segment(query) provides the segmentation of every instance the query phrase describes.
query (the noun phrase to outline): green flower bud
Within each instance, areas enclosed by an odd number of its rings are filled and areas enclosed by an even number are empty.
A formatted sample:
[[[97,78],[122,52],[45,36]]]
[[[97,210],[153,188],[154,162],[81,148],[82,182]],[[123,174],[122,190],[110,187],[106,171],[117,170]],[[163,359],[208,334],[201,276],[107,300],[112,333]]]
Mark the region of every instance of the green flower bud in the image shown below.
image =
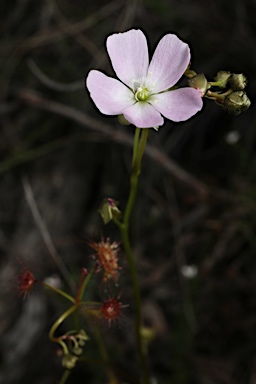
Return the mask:
[[[79,356],[83,353],[83,349],[81,347],[77,346],[73,348],[72,351],[74,354],[74,355]]]
[[[231,75],[232,74],[228,71],[219,71],[214,79],[214,80],[220,84],[218,86],[221,88],[226,88],[228,81]]]
[[[251,103],[245,92],[241,91],[235,91],[225,97],[224,101],[224,105],[223,108],[228,112],[235,115],[239,115],[240,113],[245,111],[250,107]]]
[[[80,331],[77,336],[77,338],[79,346],[83,347],[84,346],[86,341],[90,339],[89,338],[87,334],[86,334],[84,330],[80,330]]]
[[[126,120],[123,114],[119,114],[121,115],[118,115],[118,120],[120,124],[125,125],[130,125],[131,123]]]
[[[210,87],[206,78],[204,74],[197,74],[197,75],[189,79],[188,82],[189,86],[196,89],[200,90],[202,96],[204,96],[207,91]]]
[[[235,91],[243,91],[247,84],[247,80],[245,76],[242,74],[232,74],[229,79],[229,81],[228,81],[231,88]]]
[[[140,329],[140,333],[142,337],[143,340],[149,342],[150,342],[155,338],[156,334],[155,330],[153,328],[149,327],[142,326]]]
[[[69,353],[67,354],[65,354],[62,360],[62,366],[66,368],[71,370],[72,369],[75,367],[78,360],[79,359],[75,356]]]
[[[111,198],[106,198],[108,199],[104,199],[99,209],[99,212],[102,217],[104,224],[106,224],[113,219],[120,219],[122,215],[121,211],[117,208],[118,202]]]

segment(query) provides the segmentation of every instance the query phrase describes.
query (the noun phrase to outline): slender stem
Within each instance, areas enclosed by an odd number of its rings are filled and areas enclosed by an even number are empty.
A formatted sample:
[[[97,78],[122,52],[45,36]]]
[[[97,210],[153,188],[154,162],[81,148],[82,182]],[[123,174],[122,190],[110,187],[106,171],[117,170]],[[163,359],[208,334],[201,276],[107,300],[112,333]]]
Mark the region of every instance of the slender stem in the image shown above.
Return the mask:
[[[49,333],[49,337],[51,341],[55,342],[59,342],[59,338],[57,338],[54,336],[55,332],[62,322],[64,322],[67,317],[69,316],[77,309],[81,306],[85,306],[89,307],[90,306],[94,306],[98,307],[100,304],[99,302],[85,301],[81,301],[77,303],[76,303],[65,311],[55,322],[52,326]]]
[[[71,371],[67,369],[68,370],[65,370],[61,379],[59,383],[60,384],[65,384],[71,372]]]
[[[52,326],[49,333],[49,337],[51,341],[55,342],[59,342],[59,339],[54,336],[55,332],[57,329],[66,318],[77,309],[78,305],[76,304],[72,306],[59,317]]]
[[[135,161],[138,147],[140,134],[141,134],[141,130],[137,128],[136,127],[134,138],[133,154],[132,163],[132,167]]]
[[[41,282],[42,285],[51,290],[59,294],[60,295],[61,295],[70,301],[74,304],[75,303],[75,299],[71,296],[63,291],[59,289],[44,282]]]
[[[76,300],[77,303],[81,302],[82,299],[86,288],[91,278],[91,277],[95,270],[95,268],[92,268],[90,272],[88,273],[81,286],[79,289]]]
[[[136,196],[138,183],[138,178],[140,173],[141,163],[142,158],[144,151],[148,135],[148,129],[144,129],[136,128],[135,137],[138,141],[139,135],[136,133],[141,130],[142,130],[141,134],[140,143],[134,142],[134,150],[132,167],[132,171],[130,181],[130,191],[127,203],[124,214],[124,218],[123,223],[127,228],[128,230],[130,217],[132,211]]]
[[[142,373],[142,384],[149,384],[149,376],[146,359],[141,332],[142,322],[141,295],[139,285],[135,261],[132,252],[129,235],[130,219],[136,196],[141,166],[141,162],[145,147],[149,131],[149,129],[144,129],[136,128],[134,143],[134,147],[132,167],[130,182],[130,191],[124,214],[124,218],[122,223],[118,223],[121,233],[123,245],[127,259],[130,273],[134,296],[136,313],[135,318],[135,326],[137,345],[140,362],[140,365]]]
[[[116,377],[115,374],[110,365],[110,361],[108,353],[104,344],[104,342],[102,336],[98,327],[96,323],[94,325],[94,331],[100,354],[104,363],[106,366],[106,370],[111,384],[118,384],[119,382]]]

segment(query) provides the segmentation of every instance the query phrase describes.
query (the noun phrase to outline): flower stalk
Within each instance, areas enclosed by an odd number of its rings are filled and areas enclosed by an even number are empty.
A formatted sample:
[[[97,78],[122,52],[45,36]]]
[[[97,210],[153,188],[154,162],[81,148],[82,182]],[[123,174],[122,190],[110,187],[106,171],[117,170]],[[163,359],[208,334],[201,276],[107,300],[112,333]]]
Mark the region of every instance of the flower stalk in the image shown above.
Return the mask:
[[[136,196],[141,167],[141,163],[147,140],[149,131],[149,129],[136,128],[134,139],[133,155],[132,162],[132,167],[130,181],[130,191],[124,214],[123,222],[115,220],[116,223],[119,227],[121,234],[123,246],[126,256],[129,268],[133,291],[135,306],[135,329],[138,353],[142,375],[142,384],[148,384],[150,382],[148,369],[146,359],[145,349],[143,347],[143,342],[141,330],[142,328],[142,318],[141,297],[135,261],[133,256],[129,233],[130,227],[130,219]]]
[[[75,303],[75,299],[71,296],[65,292],[60,289],[57,288],[51,285],[44,282],[41,282],[42,285],[47,288],[64,297],[68,300],[74,304]]]
[[[106,348],[101,334],[99,329],[96,323],[94,325],[94,331],[95,337],[98,347],[99,351],[105,366],[106,366],[106,372],[108,376],[110,384],[118,384],[119,382],[115,374],[115,373],[110,364],[110,359]]]

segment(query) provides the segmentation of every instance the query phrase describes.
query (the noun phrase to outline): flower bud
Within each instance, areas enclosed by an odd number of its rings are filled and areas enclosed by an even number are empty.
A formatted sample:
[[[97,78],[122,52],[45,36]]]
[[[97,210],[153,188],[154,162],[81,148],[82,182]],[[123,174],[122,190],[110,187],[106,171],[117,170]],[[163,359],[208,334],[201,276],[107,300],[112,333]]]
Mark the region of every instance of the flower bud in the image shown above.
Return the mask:
[[[142,337],[143,340],[147,342],[151,342],[155,337],[156,336],[156,332],[154,328],[142,326],[140,329],[140,333]]]
[[[245,111],[249,108],[251,103],[245,92],[241,91],[235,91],[237,92],[233,92],[224,98],[224,104],[223,108],[228,112],[235,115],[239,115],[240,113]]]
[[[84,330],[79,330],[81,331],[77,334],[76,338],[77,337],[78,342],[79,346],[83,347],[84,346],[86,341],[90,339],[89,338],[87,334],[86,334]]]
[[[78,360],[79,359],[75,356],[69,353],[67,354],[65,354],[62,360],[62,363],[63,367],[64,367],[70,370],[74,368],[75,367]]]
[[[125,125],[130,125],[131,123],[125,119],[124,115],[123,114],[119,114],[121,115],[118,115],[118,120],[120,124]]]
[[[243,91],[247,84],[247,80],[245,76],[242,74],[232,74],[229,79],[229,81],[228,81],[231,88],[235,91]]]
[[[106,198],[108,199],[104,199],[99,209],[99,212],[102,217],[104,224],[106,224],[113,219],[120,219],[122,215],[121,211],[117,208],[118,202],[111,198]]]
[[[204,74],[196,74],[198,75],[194,76],[188,80],[188,82],[189,86],[198,90],[202,93],[201,94],[202,98],[210,87],[206,78]]]
[[[232,74],[228,71],[219,71],[214,79],[214,80],[220,84],[218,86],[221,88],[226,88],[228,81],[231,75]]]
[[[72,353],[73,351],[74,355],[79,356],[83,353],[83,349],[81,347],[77,346],[75,346],[72,350]]]

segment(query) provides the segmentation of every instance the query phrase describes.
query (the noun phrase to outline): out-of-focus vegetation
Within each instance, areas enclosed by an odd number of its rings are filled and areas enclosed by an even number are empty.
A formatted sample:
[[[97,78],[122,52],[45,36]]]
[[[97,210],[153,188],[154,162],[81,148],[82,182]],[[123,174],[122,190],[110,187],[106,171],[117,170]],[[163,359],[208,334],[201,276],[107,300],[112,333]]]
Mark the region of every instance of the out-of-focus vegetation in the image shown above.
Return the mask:
[[[20,268],[19,259],[40,279],[52,276],[66,283],[78,279],[80,268],[90,265],[90,251],[84,242],[88,239],[98,240],[102,234],[118,242],[116,229],[110,224],[104,227],[97,212],[101,199],[110,196],[124,204],[128,192],[129,168],[134,128],[121,126],[115,118],[102,116],[94,107],[84,87],[84,79],[90,68],[99,68],[113,74],[105,48],[106,35],[136,27],[146,31],[152,49],[162,35],[171,31],[188,42],[192,50],[192,68],[212,79],[221,69],[245,74],[249,80],[248,93],[253,105],[247,112],[237,117],[228,115],[207,99],[203,111],[188,122],[180,124],[168,122],[157,132],[152,130],[144,161],[139,193],[134,215],[133,242],[137,260],[144,305],[143,310],[145,323],[155,328],[156,336],[149,348],[150,369],[158,384],[253,384],[256,380],[256,218],[256,164],[255,145],[256,133],[255,88],[256,49],[256,0],[195,0],[133,0],[123,1],[15,0],[2,4],[0,46],[0,115],[1,119],[0,144],[0,335],[0,382],[6,384],[26,383],[51,384],[58,382],[62,372],[61,359],[48,339],[47,331],[66,304],[41,289],[31,293],[25,301],[19,298],[14,288]],[[101,330],[122,382],[133,383],[136,370],[133,346],[132,325],[133,304],[124,310],[124,318],[119,325]],[[71,383],[104,383],[106,378],[99,371],[96,346],[92,340],[88,345],[87,357],[93,364],[81,363],[70,378]],[[127,268],[123,261],[121,292],[122,302],[132,303]],[[50,239],[43,236],[40,219],[33,220],[33,210],[38,208]],[[187,266],[193,266],[197,276],[189,279]],[[32,198],[25,197],[24,186],[31,186]],[[96,283],[92,295],[99,295]],[[56,254],[52,251],[51,244],[56,248]]]

